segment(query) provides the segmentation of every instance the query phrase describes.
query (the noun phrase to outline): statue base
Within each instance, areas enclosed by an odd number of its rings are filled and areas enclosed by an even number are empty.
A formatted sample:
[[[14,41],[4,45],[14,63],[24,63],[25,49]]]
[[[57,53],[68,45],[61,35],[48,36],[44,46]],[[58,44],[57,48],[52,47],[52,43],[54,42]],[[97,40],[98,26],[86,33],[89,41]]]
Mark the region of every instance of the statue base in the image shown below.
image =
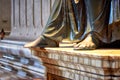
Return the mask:
[[[38,57],[39,57],[40,60],[42,60],[43,64],[46,68],[47,78],[47,80],[99,80],[119,80],[120,78],[120,71],[119,73],[120,67],[119,69],[120,65],[119,63],[120,59],[120,50],[118,49],[105,49],[87,50],[81,50],[75,51],[72,47],[68,47],[73,45],[71,44],[59,44],[62,45],[58,48],[44,48],[46,49],[35,48],[33,49],[32,47],[32,51],[34,51],[34,55]]]

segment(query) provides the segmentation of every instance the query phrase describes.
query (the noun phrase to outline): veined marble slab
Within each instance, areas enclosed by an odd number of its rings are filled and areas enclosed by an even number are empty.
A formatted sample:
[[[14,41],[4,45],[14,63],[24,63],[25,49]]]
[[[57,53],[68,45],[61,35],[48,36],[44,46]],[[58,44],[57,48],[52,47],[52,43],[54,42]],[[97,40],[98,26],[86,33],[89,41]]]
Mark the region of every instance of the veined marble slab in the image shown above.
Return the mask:
[[[120,49],[105,49],[89,50],[82,50],[76,51],[72,49],[74,48],[47,48],[43,49],[37,48],[33,50],[37,51],[35,53],[35,55],[46,58],[58,60],[70,62],[72,63],[83,64],[90,66],[98,67],[103,68],[119,68],[120,66]]]
[[[75,78],[75,75],[83,76],[83,78],[85,78],[89,80],[90,78],[93,79],[107,80],[111,79],[116,80],[118,77],[119,79],[120,74],[119,69],[120,71],[120,49],[105,49],[87,50],[79,50],[77,51],[73,50],[72,46],[71,44],[65,45],[63,45],[58,48],[59,47],[50,48],[46,48],[42,49],[38,47],[36,48],[25,48],[21,45],[11,44],[5,43],[1,43],[0,50],[1,53],[8,53],[14,55],[21,56],[29,58],[34,58],[39,59],[39,61],[43,63],[47,69],[47,72],[53,74],[64,77],[71,79]],[[69,76],[65,74],[67,74],[72,74]],[[69,71],[67,72],[64,71]]]
[[[60,76],[72,79],[75,78],[75,74],[81,76],[89,77],[89,79],[87,80],[90,80],[90,78],[98,79],[103,80],[110,80],[110,79],[114,80],[119,79],[120,75],[120,71],[119,73],[120,67],[120,49],[105,49],[87,50],[80,50],[76,51],[70,46],[73,46],[69,44],[69,46],[61,46],[58,48],[50,48],[40,49],[39,47],[37,48],[32,48],[33,52],[34,50],[34,55],[40,57],[40,58],[46,67],[48,71],[48,73],[54,74]],[[67,74],[71,75],[66,77],[67,73],[63,74],[66,71],[71,72]],[[72,74],[74,75],[72,78]],[[77,79],[79,80],[81,78]],[[84,80],[83,78],[82,80]]]

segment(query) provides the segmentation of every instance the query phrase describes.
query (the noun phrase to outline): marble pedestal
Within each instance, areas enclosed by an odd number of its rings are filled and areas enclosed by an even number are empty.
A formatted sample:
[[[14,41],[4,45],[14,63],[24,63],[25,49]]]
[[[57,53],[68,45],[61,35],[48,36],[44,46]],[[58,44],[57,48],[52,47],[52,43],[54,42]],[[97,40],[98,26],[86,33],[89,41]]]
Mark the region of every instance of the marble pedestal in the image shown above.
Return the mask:
[[[32,51],[34,51],[34,55],[38,57],[42,60],[43,63],[46,68],[47,74],[47,80],[119,80],[120,78],[120,50],[118,49],[106,49],[88,50],[84,50],[74,51],[72,47],[68,47],[62,45],[60,48],[44,48],[46,49],[35,48],[33,49],[32,47]]]

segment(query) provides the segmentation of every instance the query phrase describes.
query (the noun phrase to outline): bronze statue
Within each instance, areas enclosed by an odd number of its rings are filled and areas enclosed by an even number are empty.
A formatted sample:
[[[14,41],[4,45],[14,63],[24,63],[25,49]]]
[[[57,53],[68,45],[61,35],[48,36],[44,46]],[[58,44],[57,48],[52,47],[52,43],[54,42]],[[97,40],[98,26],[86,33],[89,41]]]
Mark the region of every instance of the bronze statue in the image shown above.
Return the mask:
[[[39,38],[32,42],[25,45],[25,47],[33,47],[38,46],[42,47],[46,46],[55,47],[60,45],[58,43],[62,41],[63,39],[70,40],[71,31],[72,33],[73,34],[77,34],[78,32],[76,23],[74,11],[78,11],[76,10],[74,10],[73,7],[73,2],[74,4],[73,0],[55,0],[52,10],[47,23],[44,30],[42,34]],[[72,35],[73,38],[74,35]]]
[[[39,38],[32,42],[25,45],[25,47],[33,47],[37,46],[44,47],[48,46],[51,47],[58,47],[60,42],[64,39],[65,39],[71,42],[75,42],[74,44],[74,48],[75,50],[84,49],[94,49],[98,48],[101,44],[101,42],[104,43],[111,43],[115,41],[120,40],[120,35],[119,37],[120,31],[119,23],[120,17],[120,1],[118,0],[96,0],[75,0],[75,4],[73,0],[56,0],[53,7],[51,14],[49,18],[46,26],[43,33],[42,34]]]

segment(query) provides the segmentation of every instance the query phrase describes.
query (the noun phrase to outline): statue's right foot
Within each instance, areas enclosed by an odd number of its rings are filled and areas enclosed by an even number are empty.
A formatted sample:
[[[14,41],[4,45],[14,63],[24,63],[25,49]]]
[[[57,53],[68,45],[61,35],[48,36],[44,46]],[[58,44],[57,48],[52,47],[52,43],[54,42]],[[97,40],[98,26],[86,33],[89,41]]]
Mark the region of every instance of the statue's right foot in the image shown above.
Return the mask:
[[[30,42],[24,45],[24,47],[43,47],[41,48],[46,47],[59,47],[59,43],[56,41],[46,37],[40,36],[39,38],[32,42]]]
[[[99,43],[99,41],[98,40],[93,38],[91,34],[89,34],[84,40],[78,43],[74,44],[74,50],[92,50],[97,48]]]

